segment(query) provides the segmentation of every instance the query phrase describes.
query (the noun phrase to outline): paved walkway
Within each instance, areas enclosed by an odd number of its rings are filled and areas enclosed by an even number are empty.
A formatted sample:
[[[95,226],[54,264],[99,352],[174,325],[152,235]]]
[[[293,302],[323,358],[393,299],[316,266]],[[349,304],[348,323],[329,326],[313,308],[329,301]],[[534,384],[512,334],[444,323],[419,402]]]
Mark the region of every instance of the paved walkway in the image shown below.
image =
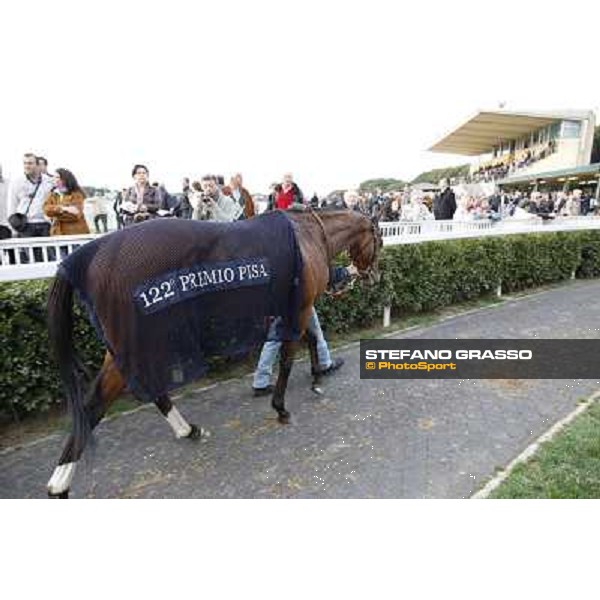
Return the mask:
[[[267,399],[251,398],[249,377],[224,383],[177,403],[184,415],[210,429],[213,435],[205,444],[174,439],[167,424],[152,407],[105,422],[97,430],[97,447],[94,459],[82,464],[75,479],[71,497],[224,498],[246,497],[269,498],[355,498],[359,497],[464,498],[471,494],[557,420],[575,408],[577,401],[600,387],[600,381],[530,380],[360,381],[357,344],[340,352],[347,361],[342,371],[326,381],[326,396],[317,398],[309,389],[308,365],[304,361],[294,367],[287,399],[293,418],[291,426],[279,426]],[[456,318],[405,334],[411,337],[433,338],[540,337],[565,338],[598,338],[600,323],[600,281],[580,282]],[[63,440],[57,435],[30,446],[0,455],[0,497],[42,497]]]

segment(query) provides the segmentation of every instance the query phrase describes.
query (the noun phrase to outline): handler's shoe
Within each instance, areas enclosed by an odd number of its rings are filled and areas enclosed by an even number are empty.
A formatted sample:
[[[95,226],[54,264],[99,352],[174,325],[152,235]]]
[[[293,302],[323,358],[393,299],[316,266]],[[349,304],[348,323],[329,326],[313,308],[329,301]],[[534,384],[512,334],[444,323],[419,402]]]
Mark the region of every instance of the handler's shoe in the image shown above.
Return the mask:
[[[343,358],[336,358],[332,360],[331,365],[327,368],[321,371],[320,374],[323,376],[327,376],[331,374],[336,371],[343,366],[344,362]],[[314,377],[315,373],[314,370],[311,370],[311,373]]]
[[[274,387],[273,385],[269,385],[263,388],[254,388],[253,386],[253,393],[254,397],[258,397],[262,396],[271,395],[274,391]]]

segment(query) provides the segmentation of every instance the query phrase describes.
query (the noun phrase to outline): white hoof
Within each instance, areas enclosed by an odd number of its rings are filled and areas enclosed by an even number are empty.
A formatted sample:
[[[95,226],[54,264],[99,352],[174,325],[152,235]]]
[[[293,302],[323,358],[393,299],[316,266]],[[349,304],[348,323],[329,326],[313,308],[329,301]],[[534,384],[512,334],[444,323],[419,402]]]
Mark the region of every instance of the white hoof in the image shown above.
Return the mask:
[[[192,432],[192,428],[190,424],[184,419],[175,406],[174,405],[166,416],[166,419],[171,426],[177,438],[184,438],[189,437]]]
[[[75,471],[76,463],[65,463],[67,464],[60,465],[56,467],[47,485],[48,493],[51,496],[59,496],[69,491]]]

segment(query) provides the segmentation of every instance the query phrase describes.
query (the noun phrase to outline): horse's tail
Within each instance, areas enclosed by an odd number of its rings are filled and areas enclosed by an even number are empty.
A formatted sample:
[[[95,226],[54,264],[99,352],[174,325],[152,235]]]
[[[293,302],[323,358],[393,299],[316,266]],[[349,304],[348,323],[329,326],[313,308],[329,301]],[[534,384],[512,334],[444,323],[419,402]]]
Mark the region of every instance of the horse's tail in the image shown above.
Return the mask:
[[[48,327],[50,344],[54,352],[72,420],[73,449],[76,454],[82,452],[89,438],[91,431],[90,424],[84,408],[84,385],[81,374],[81,368],[82,362],[76,352],[73,341],[73,287],[66,277],[59,272],[55,278],[49,293],[48,304]]]

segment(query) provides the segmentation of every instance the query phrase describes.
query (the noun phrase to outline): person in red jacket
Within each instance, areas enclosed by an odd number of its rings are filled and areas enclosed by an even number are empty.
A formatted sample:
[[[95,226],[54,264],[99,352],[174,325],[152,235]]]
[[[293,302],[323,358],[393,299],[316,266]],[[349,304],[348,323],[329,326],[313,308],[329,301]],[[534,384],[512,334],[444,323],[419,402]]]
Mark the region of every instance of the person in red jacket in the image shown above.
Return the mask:
[[[275,200],[275,209],[285,210],[289,209],[292,204],[304,204],[304,197],[298,185],[293,181],[293,177],[291,173],[286,173],[283,178],[283,182],[281,186],[281,190],[278,191]]]

